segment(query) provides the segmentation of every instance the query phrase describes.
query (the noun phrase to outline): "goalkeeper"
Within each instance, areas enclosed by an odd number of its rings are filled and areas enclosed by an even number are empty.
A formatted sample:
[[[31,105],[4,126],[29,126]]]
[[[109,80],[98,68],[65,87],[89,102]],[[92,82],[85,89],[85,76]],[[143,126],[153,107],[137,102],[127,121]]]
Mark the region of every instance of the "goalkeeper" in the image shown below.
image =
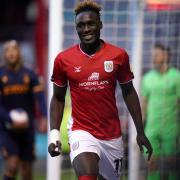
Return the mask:
[[[5,161],[5,169],[4,173],[3,180],[15,180],[18,170],[21,170],[22,180],[32,180],[32,163],[34,159],[34,135],[35,131],[34,120],[34,109],[35,103],[34,98],[37,98],[39,104],[39,108],[42,116],[39,126],[39,130],[43,133],[46,129],[47,124],[46,117],[46,107],[42,83],[39,82],[38,78],[33,71],[23,66],[21,57],[20,48],[18,44],[14,39],[5,43],[3,48],[4,53],[5,65],[0,68],[0,152],[3,157]]]
[[[175,163],[176,151],[176,139],[178,135],[178,123],[177,119],[178,115],[178,102],[180,99],[180,72],[174,68],[170,67],[169,64],[170,50],[162,44],[157,44],[154,49],[154,54],[153,59],[154,69],[149,72],[144,76],[142,84],[143,108],[143,115],[145,120],[146,127],[145,129],[148,137],[149,137],[154,149],[154,155],[149,166],[150,172],[148,179],[156,180],[165,179],[172,180],[176,178],[173,172],[176,167]],[[164,161],[162,164],[161,160],[163,156]],[[161,176],[159,171],[163,172]]]

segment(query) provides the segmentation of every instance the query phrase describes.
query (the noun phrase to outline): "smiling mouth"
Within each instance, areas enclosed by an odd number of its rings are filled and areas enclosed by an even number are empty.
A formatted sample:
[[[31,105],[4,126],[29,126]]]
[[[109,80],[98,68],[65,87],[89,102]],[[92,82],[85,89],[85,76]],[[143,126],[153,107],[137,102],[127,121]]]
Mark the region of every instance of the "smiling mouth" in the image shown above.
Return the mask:
[[[92,39],[93,37],[93,35],[89,34],[91,35],[85,35],[82,37],[86,40]]]

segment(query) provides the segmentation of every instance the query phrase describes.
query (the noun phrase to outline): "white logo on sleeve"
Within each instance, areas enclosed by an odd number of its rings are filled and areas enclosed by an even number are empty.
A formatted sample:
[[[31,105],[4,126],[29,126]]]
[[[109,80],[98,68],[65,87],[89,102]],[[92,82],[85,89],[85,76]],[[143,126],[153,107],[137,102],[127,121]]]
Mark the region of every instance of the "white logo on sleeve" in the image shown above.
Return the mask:
[[[114,67],[113,66],[113,61],[104,61],[104,70],[107,72],[112,72]]]

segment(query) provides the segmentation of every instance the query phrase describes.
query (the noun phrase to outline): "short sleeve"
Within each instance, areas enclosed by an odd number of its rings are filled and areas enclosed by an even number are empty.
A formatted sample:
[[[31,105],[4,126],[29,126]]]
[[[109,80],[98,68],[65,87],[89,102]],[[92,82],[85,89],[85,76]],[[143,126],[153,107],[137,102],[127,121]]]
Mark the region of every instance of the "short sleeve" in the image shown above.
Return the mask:
[[[52,77],[51,75],[51,81],[53,82],[58,86],[62,87],[67,85],[67,80],[66,75],[63,69],[62,62],[61,62],[62,60],[59,55],[55,58],[54,64]]]
[[[130,81],[134,78],[133,72],[131,70],[129,62],[129,58],[128,54],[124,51],[124,53],[122,57],[122,59],[123,57],[122,62],[119,66],[117,73],[117,78],[120,84],[128,83]]]

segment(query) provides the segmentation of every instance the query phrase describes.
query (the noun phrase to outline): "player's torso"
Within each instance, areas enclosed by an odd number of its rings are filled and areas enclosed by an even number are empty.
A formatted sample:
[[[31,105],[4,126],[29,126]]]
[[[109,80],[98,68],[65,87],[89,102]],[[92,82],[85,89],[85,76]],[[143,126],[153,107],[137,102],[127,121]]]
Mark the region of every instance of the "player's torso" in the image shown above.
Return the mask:
[[[73,54],[63,62],[64,69],[65,71],[71,87],[73,88],[77,88],[83,91],[101,91],[105,90],[109,88],[114,88],[116,84],[116,70],[118,69],[119,63],[118,65],[119,58],[117,54],[113,55],[113,51],[111,54],[111,51],[107,52],[103,51],[103,53],[98,51],[95,55],[89,56],[86,54],[77,50],[77,53]]]
[[[32,98],[31,93],[31,79],[30,75],[28,71],[22,67],[19,71],[15,72],[13,72],[5,68],[2,68],[0,71],[0,86],[2,101],[3,105],[8,107],[6,108],[10,109],[15,108],[21,106],[25,106],[30,103]]]
[[[149,92],[150,92],[149,101],[148,99],[149,108],[148,106],[149,115],[148,115],[150,119],[154,119],[155,121],[157,120],[163,122],[160,124],[163,124],[169,122],[169,120],[173,121],[173,119],[176,120],[177,112],[177,79],[176,72],[174,75],[173,69],[169,69],[169,70],[166,74],[161,74],[155,71],[152,71],[147,80]]]
[[[175,95],[176,93],[176,86],[177,84],[176,79],[176,75],[174,73],[170,72],[164,73],[166,74],[161,74],[157,72],[154,71],[149,78],[149,87],[150,91],[153,96],[163,96],[163,95],[167,96],[170,95],[168,96]],[[171,71],[171,70],[172,69],[168,70]]]
[[[62,64],[70,86],[72,103],[72,115],[74,120],[73,125],[73,129],[81,129],[86,130],[90,132],[97,137],[101,139],[105,139],[118,137],[120,134],[120,125],[116,103],[115,98],[116,76],[117,70],[121,60],[119,55],[115,50],[115,52],[107,47],[93,55],[94,56],[89,56],[81,51],[77,45],[72,54],[64,57]]]

